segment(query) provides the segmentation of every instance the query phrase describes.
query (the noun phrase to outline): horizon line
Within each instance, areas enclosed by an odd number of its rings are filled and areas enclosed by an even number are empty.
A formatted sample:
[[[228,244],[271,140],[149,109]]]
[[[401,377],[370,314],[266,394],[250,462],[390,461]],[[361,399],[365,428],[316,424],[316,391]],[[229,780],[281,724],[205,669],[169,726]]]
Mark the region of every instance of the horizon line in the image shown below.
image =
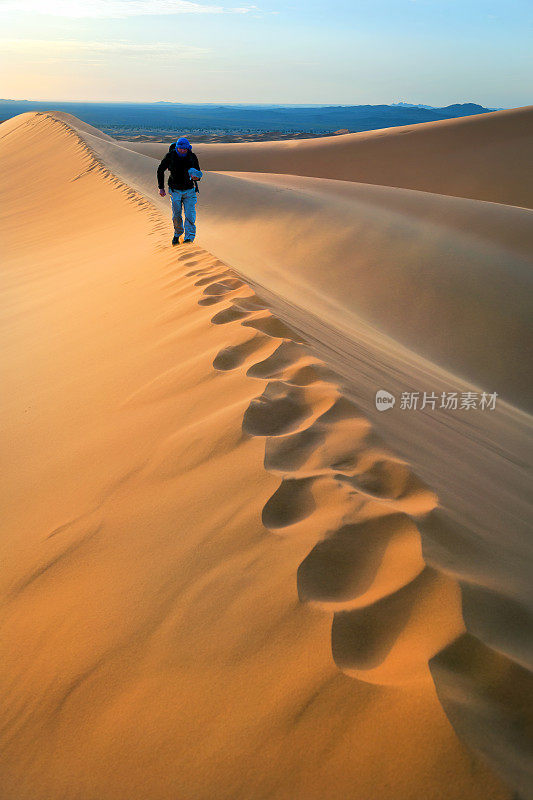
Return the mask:
[[[80,100],[49,98],[44,99],[22,98],[0,98],[0,102],[56,103],[86,104],[87,105],[95,104],[166,105],[204,106],[209,105],[217,106],[221,105],[232,106],[270,106],[303,107],[341,107],[348,108],[352,107],[404,105],[419,107],[428,107],[434,109],[443,109],[451,106],[464,105],[474,105],[491,110],[508,110],[525,106],[505,106],[493,107],[485,106],[481,103],[472,100],[456,101],[443,105],[431,105],[427,103],[416,103],[408,101],[396,101],[377,103],[349,103],[341,102],[315,103],[240,101],[208,101],[194,102],[171,100]]]

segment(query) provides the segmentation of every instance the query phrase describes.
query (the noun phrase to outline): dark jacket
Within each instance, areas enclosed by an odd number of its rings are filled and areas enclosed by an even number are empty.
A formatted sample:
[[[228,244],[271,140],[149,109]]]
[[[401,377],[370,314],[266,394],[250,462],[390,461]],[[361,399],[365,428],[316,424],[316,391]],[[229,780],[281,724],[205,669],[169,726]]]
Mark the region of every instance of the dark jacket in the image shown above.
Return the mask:
[[[157,171],[157,177],[159,189],[164,189],[164,176],[165,170],[169,170],[170,173],[168,181],[169,190],[185,190],[193,188],[194,184],[189,175],[188,170],[192,167],[200,171],[197,155],[190,150],[185,156],[181,157],[176,153],[175,143],[173,143],[159,165]]]

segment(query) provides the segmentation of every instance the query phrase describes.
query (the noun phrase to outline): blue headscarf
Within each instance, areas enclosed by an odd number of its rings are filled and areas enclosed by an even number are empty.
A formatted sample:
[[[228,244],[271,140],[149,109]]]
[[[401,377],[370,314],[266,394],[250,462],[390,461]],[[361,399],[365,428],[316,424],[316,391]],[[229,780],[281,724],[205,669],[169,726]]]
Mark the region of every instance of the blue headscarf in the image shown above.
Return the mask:
[[[183,155],[178,152],[178,148],[180,148],[190,150],[192,149],[192,146],[186,137],[180,137],[177,141],[175,146],[177,155],[181,157],[185,157]]]

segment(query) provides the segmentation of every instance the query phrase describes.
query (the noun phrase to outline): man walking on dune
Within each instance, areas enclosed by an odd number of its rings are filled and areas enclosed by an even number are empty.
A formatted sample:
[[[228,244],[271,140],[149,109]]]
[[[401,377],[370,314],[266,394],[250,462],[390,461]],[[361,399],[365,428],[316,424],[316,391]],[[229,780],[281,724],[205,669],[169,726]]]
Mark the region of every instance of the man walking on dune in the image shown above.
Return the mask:
[[[160,163],[157,170],[157,177],[160,197],[165,197],[164,178],[165,169],[170,171],[168,186],[172,204],[172,215],[174,227],[174,236],[172,240],[172,246],[180,243],[179,238],[184,231],[185,237],[182,243],[193,243],[196,232],[196,194],[198,193],[197,182],[202,176],[196,154],[192,152],[192,148],[187,138],[181,136],[176,143],[171,144],[169,150]],[[182,212],[182,205],[185,218],[185,226],[183,225]]]

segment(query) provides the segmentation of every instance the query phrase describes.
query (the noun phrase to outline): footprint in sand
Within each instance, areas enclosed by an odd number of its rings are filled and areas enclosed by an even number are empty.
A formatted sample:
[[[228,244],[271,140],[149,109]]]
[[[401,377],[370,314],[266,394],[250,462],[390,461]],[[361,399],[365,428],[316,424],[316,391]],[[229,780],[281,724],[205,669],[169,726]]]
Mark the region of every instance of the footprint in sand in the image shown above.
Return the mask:
[[[198,300],[198,305],[203,306],[209,306],[223,302],[227,299],[224,295],[216,295],[214,296],[209,296]]]
[[[241,323],[245,326],[253,327],[272,337],[288,340],[295,342],[301,343],[305,340],[293,329],[269,313],[267,316],[257,318]]]
[[[273,471],[319,474],[324,473],[350,475],[357,471],[362,457],[362,453],[368,450],[370,442],[369,433],[371,429],[370,423],[353,408],[353,416],[346,415],[344,419],[334,417],[340,414],[339,401],[336,401],[330,409],[316,419],[314,423],[303,431],[281,438],[268,438],[265,447],[265,467]]]
[[[224,280],[212,282],[204,289],[203,294],[207,296],[214,295],[224,295],[243,287],[243,282],[236,278],[228,278]]]
[[[199,279],[195,281],[194,286],[204,286],[209,284],[220,280],[226,277],[231,274],[229,270],[226,270],[217,274],[212,274],[213,270],[211,268],[210,273]]]
[[[244,415],[243,422],[243,430],[248,433],[261,436],[280,436],[290,432],[295,431],[307,421],[311,422],[333,404],[336,397],[335,390],[325,384],[306,386],[294,386],[281,381],[273,381],[268,383],[262,395],[251,402]]]
[[[249,317],[252,312],[240,309],[235,304],[215,314],[211,319],[211,322],[216,325],[224,324],[236,321]]]
[[[247,376],[263,379],[270,379],[284,377],[287,370],[300,360],[304,354],[304,350],[301,345],[290,341],[286,341],[281,343],[273,353],[268,358],[253,365],[247,371]]]
[[[338,475],[339,479],[352,486],[354,491],[360,492],[373,498],[386,501],[397,510],[401,510],[416,516],[431,511],[437,504],[437,496],[422,481],[418,479],[404,462],[385,456],[375,455],[370,450],[366,457],[373,462],[366,470],[353,476]]]
[[[414,522],[406,514],[393,514],[361,522],[344,525],[318,543],[300,565],[297,577],[299,599],[328,608],[343,610],[365,606],[393,593],[412,580],[425,568],[422,552],[420,534]]]
[[[315,510],[315,502],[311,489],[316,478],[309,478],[305,479],[284,479],[276,491],[263,507],[262,516],[263,523],[267,529],[276,529],[291,526],[309,516]]]
[[[332,626],[332,652],[335,663],[344,672],[362,680],[380,684],[401,684],[430,679],[428,664],[429,660],[463,631],[464,627],[461,614],[460,591],[457,582],[427,567],[416,578],[397,591],[363,608],[335,613]]]
[[[235,369],[243,364],[250,357],[269,343],[270,338],[260,333],[257,333],[249,339],[237,345],[229,346],[219,351],[213,362],[213,367],[218,370],[225,371]]]

